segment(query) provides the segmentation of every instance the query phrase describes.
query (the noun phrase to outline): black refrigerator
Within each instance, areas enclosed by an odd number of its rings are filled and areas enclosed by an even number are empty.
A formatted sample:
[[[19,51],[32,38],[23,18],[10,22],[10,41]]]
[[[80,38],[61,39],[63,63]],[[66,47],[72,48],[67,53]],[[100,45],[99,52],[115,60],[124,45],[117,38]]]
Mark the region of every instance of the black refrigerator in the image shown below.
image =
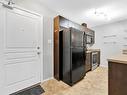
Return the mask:
[[[83,79],[86,74],[85,72],[85,68],[86,52],[86,37],[84,32],[73,28],[68,28],[70,29],[65,29],[60,32],[61,38],[60,40],[61,44],[60,50],[61,54],[61,64],[60,71],[61,80],[71,86],[73,85],[82,79]]]

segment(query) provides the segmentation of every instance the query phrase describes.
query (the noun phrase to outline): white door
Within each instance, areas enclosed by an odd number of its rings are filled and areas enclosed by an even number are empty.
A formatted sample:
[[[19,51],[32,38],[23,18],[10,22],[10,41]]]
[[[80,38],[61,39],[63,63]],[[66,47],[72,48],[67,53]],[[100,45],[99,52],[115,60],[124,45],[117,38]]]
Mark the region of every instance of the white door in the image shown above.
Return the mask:
[[[0,65],[2,69],[0,70],[2,78],[0,81],[3,80],[1,83],[1,88],[7,93],[4,95],[8,95],[15,92],[23,89],[41,82],[41,58],[39,53],[37,52],[41,52],[41,32],[40,34],[41,28],[41,22],[42,18],[41,17],[34,14],[20,9],[14,8],[13,10],[0,6],[0,28],[1,26],[0,33],[1,36],[0,41],[0,47],[1,51],[0,55],[1,59]]]

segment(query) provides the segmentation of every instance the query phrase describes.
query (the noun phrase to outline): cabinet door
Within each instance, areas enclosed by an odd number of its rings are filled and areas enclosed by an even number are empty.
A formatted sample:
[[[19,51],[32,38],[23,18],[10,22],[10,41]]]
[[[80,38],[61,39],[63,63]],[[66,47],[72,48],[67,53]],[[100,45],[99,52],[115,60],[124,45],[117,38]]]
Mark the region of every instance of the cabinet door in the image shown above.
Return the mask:
[[[127,64],[122,63],[108,62],[108,95],[127,95],[127,84],[126,86],[127,82],[127,75],[126,77],[127,71]]]
[[[74,22],[70,21],[69,22],[69,27],[75,28]]]
[[[69,28],[69,20],[63,17],[60,17],[60,26],[62,27]]]
[[[85,66],[85,70],[87,73],[90,69],[91,71],[91,64],[92,66],[91,59],[91,53],[86,53],[86,57]]]

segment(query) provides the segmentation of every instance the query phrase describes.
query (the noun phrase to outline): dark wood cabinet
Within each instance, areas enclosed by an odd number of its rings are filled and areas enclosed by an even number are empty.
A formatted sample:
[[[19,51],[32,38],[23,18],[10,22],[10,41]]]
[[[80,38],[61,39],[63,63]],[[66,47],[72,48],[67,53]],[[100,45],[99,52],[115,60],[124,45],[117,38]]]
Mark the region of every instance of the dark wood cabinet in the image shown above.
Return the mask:
[[[107,91],[109,91],[108,95],[127,95],[127,64],[123,63],[110,62],[109,60],[108,65],[109,65],[108,69],[109,67],[108,72],[108,74],[109,78],[108,76],[109,81],[108,82],[108,86],[109,90]]]
[[[54,20],[54,77],[59,80],[59,32],[60,28],[59,23],[60,25],[59,21],[59,17],[56,17]]]
[[[85,67],[85,71],[87,72],[91,70],[92,63],[91,58],[92,60],[91,55],[92,57],[92,52],[86,52],[86,56]]]

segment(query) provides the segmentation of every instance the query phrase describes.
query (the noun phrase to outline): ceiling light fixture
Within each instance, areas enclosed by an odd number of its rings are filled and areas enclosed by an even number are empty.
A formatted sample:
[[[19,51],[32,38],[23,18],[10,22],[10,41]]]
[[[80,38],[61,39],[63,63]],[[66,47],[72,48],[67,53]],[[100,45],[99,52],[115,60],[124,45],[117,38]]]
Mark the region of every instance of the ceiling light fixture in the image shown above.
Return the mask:
[[[107,20],[111,20],[111,19],[107,13],[98,9],[95,9],[94,14],[98,17],[100,17]]]

